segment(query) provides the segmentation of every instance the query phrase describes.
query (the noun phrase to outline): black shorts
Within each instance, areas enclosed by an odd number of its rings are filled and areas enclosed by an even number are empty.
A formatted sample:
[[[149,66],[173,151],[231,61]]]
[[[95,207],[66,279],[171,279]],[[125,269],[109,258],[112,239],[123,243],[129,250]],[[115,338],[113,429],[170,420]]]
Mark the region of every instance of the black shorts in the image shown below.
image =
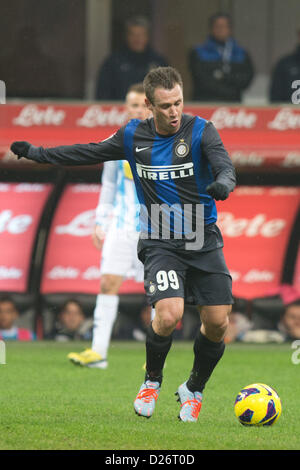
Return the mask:
[[[218,247],[209,251],[190,251],[184,250],[183,240],[149,240],[139,240],[138,247],[138,253],[139,259],[144,263],[144,286],[148,302],[153,305],[158,301],[165,298],[180,297],[185,299],[185,303],[195,305],[226,305],[233,304],[232,289],[232,280],[224,259],[222,247]]]

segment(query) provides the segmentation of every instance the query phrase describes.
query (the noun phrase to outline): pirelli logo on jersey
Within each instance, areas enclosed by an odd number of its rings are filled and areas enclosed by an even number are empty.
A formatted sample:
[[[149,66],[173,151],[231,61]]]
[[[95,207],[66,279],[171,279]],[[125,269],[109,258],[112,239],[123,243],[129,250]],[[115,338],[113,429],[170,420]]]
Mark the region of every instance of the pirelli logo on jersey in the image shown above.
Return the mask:
[[[182,178],[188,177],[194,175],[193,161],[192,162],[182,164],[166,166],[143,165],[138,163],[136,163],[137,172],[139,177],[150,180],[166,180]]]

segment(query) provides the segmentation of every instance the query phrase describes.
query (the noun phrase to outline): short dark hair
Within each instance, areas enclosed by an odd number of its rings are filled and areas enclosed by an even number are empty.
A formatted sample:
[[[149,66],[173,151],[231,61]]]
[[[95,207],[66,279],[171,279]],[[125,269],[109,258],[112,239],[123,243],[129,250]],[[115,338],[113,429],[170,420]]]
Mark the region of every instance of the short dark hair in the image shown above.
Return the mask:
[[[138,93],[143,94],[145,93],[143,83],[138,83],[131,85],[128,90],[127,93],[127,94],[131,92],[135,92]]]
[[[183,89],[183,82],[180,73],[174,68],[169,66],[167,67],[158,67],[154,69],[150,70],[144,79],[143,83],[146,96],[153,105],[154,97],[154,93],[156,88],[163,88],[169,90],[173,89],[178,83]]]
[[[214,25],[215,22],[220,18],[226,18],[231,29],[232,27],[232,18],[228,13],[220,11],[210,16],[209,21],[208,19],[209,30],[211,30]]]
[[[148,32],[150,29],[150,24],[147,18],[143,16],[135,16],[126,20],[125,25],[125,31],[127,32],[130,27],[135,26],[139,26],[145,28]]]
[[[60,312],[61,314],[67,308],[68,304],[73,303],[77,305],[82,312],[83,316],[84,314],[84,312],[82,304],[75,298],[70,298],[66,300],[61,307]]]

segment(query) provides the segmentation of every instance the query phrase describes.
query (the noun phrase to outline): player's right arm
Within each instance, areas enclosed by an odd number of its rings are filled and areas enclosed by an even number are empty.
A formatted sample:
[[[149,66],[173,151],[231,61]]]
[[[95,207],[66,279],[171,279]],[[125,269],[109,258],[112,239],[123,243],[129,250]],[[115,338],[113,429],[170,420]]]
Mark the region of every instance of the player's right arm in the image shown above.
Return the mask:
[[[113,160],[119,160],[124,159],[123,137],[124,133],[124,127],[121,127],[115,134],[99,143],[79,144],[53,147],[51,148],[37,147],[27,142],[21,141],[13,142],[10,149],[20,158],[24,157],[39,163],[48,163],[58,165],[92,165],[103,162]]]

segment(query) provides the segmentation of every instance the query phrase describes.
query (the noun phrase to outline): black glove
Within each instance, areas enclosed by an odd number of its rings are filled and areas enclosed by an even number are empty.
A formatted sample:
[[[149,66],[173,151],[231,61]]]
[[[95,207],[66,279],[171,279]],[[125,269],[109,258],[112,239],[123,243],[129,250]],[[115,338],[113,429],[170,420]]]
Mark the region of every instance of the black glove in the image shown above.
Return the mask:
[[[18,156],[18,159],[25,157],[25,159],[28,155],[28,152],[31,145],[31,144],[25,141],[15,141],[17,142],[13,142],[10,148],[12,152]]]
[[[211,196],[216,200],[226,200],[229,195],[229,191],[227,187],[223,184],[215,181],[208,186],[206,188],[207,193]]]

